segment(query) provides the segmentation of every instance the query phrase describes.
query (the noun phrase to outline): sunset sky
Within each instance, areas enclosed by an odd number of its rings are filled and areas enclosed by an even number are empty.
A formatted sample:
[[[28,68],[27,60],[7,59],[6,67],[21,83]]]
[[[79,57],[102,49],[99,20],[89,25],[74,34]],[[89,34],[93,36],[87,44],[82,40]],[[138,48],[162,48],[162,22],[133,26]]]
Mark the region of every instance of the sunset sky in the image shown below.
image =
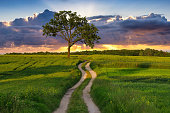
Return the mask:
[[[51,38],[46,38],[42,36],[42,28],[41,26],[48,22],[52,17],[53,19],[54,12],[57,12],[61,10],[70,10],[78,12],[82,16],[86,16],[90,23],[94,24],[100,29],[99,34],[102,38],[99,44],[96,45],[94,49],[100,50],[111,49],[141,49],[150,48],[162,50],[166,51],[170,51],[170,10],[169,3],[170,5],[170,0],[111,0],[0,0],[0,54],[12,52],[29,52],[46,51],[59,52],[67,50],[66,44],[64,40]],[[89,50],[90,48],[80,43],[72,47],[72,51]]]

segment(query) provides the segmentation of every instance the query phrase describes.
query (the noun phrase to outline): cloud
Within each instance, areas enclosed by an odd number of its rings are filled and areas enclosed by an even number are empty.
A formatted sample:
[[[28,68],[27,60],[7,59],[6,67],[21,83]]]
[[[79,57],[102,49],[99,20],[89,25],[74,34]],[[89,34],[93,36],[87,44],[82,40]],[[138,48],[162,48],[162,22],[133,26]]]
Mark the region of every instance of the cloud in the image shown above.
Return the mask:
[[[41,26],[46,24],[46,23],[50,21],[50,19],[52,19],[54,15],[55,12],[49,11],[47,8],[43,13],[39,13],[37,16],[35,13],[33,17],[28,17],[24,19],[24,18],[15,19],[15,20],[11,22],[11,25],[14,26],[30,26],[37,25]]]
[[[101,38],[99,45],[124,45],[122,46],[130,45],[137,45],[141,44],[148,45],[170,45],[170,23],[165,17],[160,14],[156,14],[152,13],[150,15],[146,15],[135,17],[131,17],[123,18],[122,16],[118,15],[102,15],[90,17],[87,18],[90,23],[95,25],[98,27]],[[12,48],[23,47],[24,44],[26,48],[27,46],[40,47],[44,45],[55,47],[55,45],[59,45],[61,46],[66,45],[65,41],[59,38],[56,41],[56,38],[46,38],[42,36],[42,25],[43,25],[51,20],[49,19],[53,18],[53,16],[55,12],[47,10],[43,12],[38,14],[34,14],[32,17],[22,18],[15,19],[15,20],[9,23],[5,22],[0,22],[0,48]]]
[[[53,19],[54,12],[47,10],[44,11],[44,12],[37,15],[32,16],[34,17],[20,18],[13,20],[15,21],[10,22],[10,26],[7,26],[5,22],[0,22],[0,48],[5,47],[19,46],[24,45],[33,45],[31,46],[40,45],[38,46],[46,44],[49,45],[54,45],[59,42],[60,42],[61,38],[60,40],[57,40],[53,38],[52,39],[43,37],[42,34],[42,25],[43,25],[48,22],[49,22],[52,17]]]
[[[170,24],[165,17],[160,17],[162,16],[158,14],[154,14],[153,13],[149,14],[151,15],[145,16],[136,17],[136,19],[128,19],[121,22],[120,25],[124,28],[136,30],[140,29],[141,30],[150,30],[159,29],[166,28],[170,28]]]
[[[4,27],[4,25],[1,21],[0,23],[0,28],[3,27]]]
[[[105,20],[101,22],[103,23],[102,25],[100,21],[91,21],[91,23],[95,24],[99,29],[100,30],[99,32],[102,38],[101,42],[107,44],[127,45],[130,44],[134,45],[139,44],[159,45],[169,45],[170,43],[170,24],[165,17],[158,14],[151,13],[150,15],[146,15],[138,17],[129,17],[125,19],[118,15],[107,17],[109,16],[103,17],[101,16],[97,18],[94,19],[97,20],[100,18],[100,20]]]
[[[18,18],[20,19],[16,19],[12,22],[11,23],[12,26],[27,26],[28,24],[24,18]]]
[[[32,18],[29,18],[28,16],[28,21],[29,25],[41,25],[39,26],[44,25],[48,22],[53,18],[55,12],[50,11],[47,9],[42,13],[38,14],[36,17]]]

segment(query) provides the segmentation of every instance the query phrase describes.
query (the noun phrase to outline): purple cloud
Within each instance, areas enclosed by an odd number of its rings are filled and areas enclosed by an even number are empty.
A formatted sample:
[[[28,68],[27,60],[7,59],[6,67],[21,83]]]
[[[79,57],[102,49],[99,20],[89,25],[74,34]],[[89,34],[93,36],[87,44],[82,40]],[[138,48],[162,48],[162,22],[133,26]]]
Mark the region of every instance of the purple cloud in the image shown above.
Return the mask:
[[[146,15],[132,18],[130,17],[126,19],[123,19],[123,17],[119,15],[105,15],[107,16],[102,15],[98,16],[88,17],[89,22],[94,24],[100,29],[99,34],[102,38],[100,42],[102,44],[126,45],[131,44],[140,44],[161,45],[169,45],[170,43],[170,24],[165,17],[159,14],[157,14],[151,13],[150,15]],[[42,25],[43,25],[48,22],[52,19],[55,12],[47,10],[46,10],[42,13],[37,14],[39,15],[34,15],[33,17],[29,17],[26,19],[22,18],[16,19],[15,20],[11,22],[11,26],[7,26],[2,22],[0,22],[0,48],[5,47],[11,46],[12,43],[16,46],[27,45],[31,45],[36,46],[45,44],[49,45],[66,44],[64,43],[66,42],[61,39],[50,38],[46,38],[42,36]]]

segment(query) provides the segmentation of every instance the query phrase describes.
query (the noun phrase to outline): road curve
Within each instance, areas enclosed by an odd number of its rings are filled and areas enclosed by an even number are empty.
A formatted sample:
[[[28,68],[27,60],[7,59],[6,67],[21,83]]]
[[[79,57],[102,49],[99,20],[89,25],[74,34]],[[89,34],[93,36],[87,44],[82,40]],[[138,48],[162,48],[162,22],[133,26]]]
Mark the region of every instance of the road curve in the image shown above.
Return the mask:
[[[82,74],[82,76],[79,82],[71,88],[69,89],[68,90],[64,96],[63,97],[60,103],[59,109],[58,107],[53,113],[66,113],[67,111],[68,105],[72,94],[76,88],[80,86],[85,79],[87,75],[87,74],[81,67],[83,63],[82,63],[78,65],[78,67]]]
[[[90,73],[92,77],[92,78],[88,84],[83,91],[83,97],[84,101],[86,104],[88,108],[89,113],[100,113],[100,111],[93,101],[92,98],[91,99],[89,92],[90,94],[91,87],[94,80],[97,76],[96,72],[93,71],[90,67],[90,63],[89,63],[84,67],[86,67],[86,71],[87,69]]]

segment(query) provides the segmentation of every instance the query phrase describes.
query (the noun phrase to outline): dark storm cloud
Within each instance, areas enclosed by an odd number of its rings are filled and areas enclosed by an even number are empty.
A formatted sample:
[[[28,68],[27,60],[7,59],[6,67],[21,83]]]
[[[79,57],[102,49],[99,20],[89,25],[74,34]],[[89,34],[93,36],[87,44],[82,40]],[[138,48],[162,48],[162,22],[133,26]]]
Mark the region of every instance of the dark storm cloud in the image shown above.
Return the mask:
[[[1,22],[0,23],[0,47],[10,47],[13,43],[15,46],[28,45],[44,45],[46,42],[49,45],[56,43],[55,44],[58,42],[54,39],[49,39],[42,36],[42,25],[43,25],[48,22],[49,22],[52,17],[53,19],[54,12],[47,10],[44,11],[44,12],[37,15],[38,16],[34,15],[34,17],[29,17],[26,19],[22,18],[16,19],[15,20],[11,22],[11,26],[5,26],[5,24]],[[49,40],[51,41],[48,41]]]
[[[159,19],[159,18],[152,19],[148,18],[150,19],[145,19],[129,20],[125,20],[121,22],[120,21],[120,26],[124,28],[135,30],[147,30],[162,29],[169,29],[170,27],[170,22],[167,22],[167,20],[165,20],[162,18]]]
[[[30,18],[32,17],[28,18],[28,23],[31,25],[45,25],[48,21],[49,23],[50,19],[52,19],[54,15],[54,12],[50,11],[47,9],[42,13],[38,14],[38,16],[34,18]]]
[[[24,20],[26,19],[20,18],[18,19],[16,19],[12,22],[11,23],[12,26],[25,26],[29,24]]]
[[[100,42],[102,44],[126,45],[129,44],[140,44],[161,45],[170,45],[170,24],[165,17],[159,14],[155,14],[151,13],[153,14],[143,16],[139,16],[139,17],[123,19],[122,16],[118,15],[108,15],[106,16],[102,15],[98,16],[88,17],[89,22],[95,24],[99,29],[99,34],[102,38]],[[28,17],[27,19],[22,18],[16,19],[15,20],[11,22],[11,26],[8,27],[4,22],[0,22],[0,48],[5,47],[10,47],[14,45],[16,46],[27,45],[38,46],[46,44],[49,45],[55,45],[62,44],[66,43],[62,39],[46,38],[42,36],[42,25],[50,21],[51,18],[53,18],[54,12],[47,10],[43,11],[45,12],[39,14],[32,17]]]
[[[55,12],[50,11],[47,9],[42,13],[38,14],[37,17],[34,13],[34,17],[29,17],[26,19],[21,18],[17,19],[16,19],[10,24],[13,26],[25,26],[40,25],[41,26],[46,24],[46,23],[50,21],[51,18],[52,20],[54,13]]]
[[[89,20],[98,19],[102,18],[100,19],[102,20],[108,20],[110,18],[115,17],[115,15],[111,15],[103,16],[105,15],[100,15],[98,16],[94,16],[86,18]]]
[[[0,28],[3,27],[4,27],[4,25],[1,21],[0,23]]]
[[[150,15],[146,16],[147,15],[133,18],[129,17],[129,18],[123,20],[121,16],[118,15],[110,18],[114,20],[110,22],[105,21],[102,25],[100,21],[95,22],[91,21],[94,24],[98,27],[100,31],[99,32],[102,38],[101,41],[102,43],[113,44],[120,44],[124,45],[131,44],[141,44],[160,45],[166,45],[170,44],[170,24],[165,17],[159,14],[155,14],[151,13]],[[103,16],[104,20],[108,16],[104,17]],[[99,18],[102,18],[102,17],[101,15]],[[97,18],[94,19],[97,20]]]
[[[42,32],[40,27],[8,27],[6,28],[0,28],[0,41],[1,39],[0,47],[10,47],[13,43],[15,46],[28,45],[44,45],[45,43],[49,45],[54,45],[54,43],[57,43],[57,40],[53,39],[46,38],[42,36]],[[48,41],[49,40],[51,41]]]
[[[0,39],[2,43],[0,45],[1,47],[5,47],[10,46],[10,43],[13,43],[17,46],[19,46],[23,44],[28,44],[29,41],[27,40],[36,40],[34,39],[36,34],[38,34],[38,30],[36,33],[32,32],[29,32],[30,28],[29,30],[27,29],[21,28],[9,27],[7,28],[1,28],[0,31]],[[37,42],[41,44],[41,40],[40,40]],[[34,43],[33,44],[34,46]]]

